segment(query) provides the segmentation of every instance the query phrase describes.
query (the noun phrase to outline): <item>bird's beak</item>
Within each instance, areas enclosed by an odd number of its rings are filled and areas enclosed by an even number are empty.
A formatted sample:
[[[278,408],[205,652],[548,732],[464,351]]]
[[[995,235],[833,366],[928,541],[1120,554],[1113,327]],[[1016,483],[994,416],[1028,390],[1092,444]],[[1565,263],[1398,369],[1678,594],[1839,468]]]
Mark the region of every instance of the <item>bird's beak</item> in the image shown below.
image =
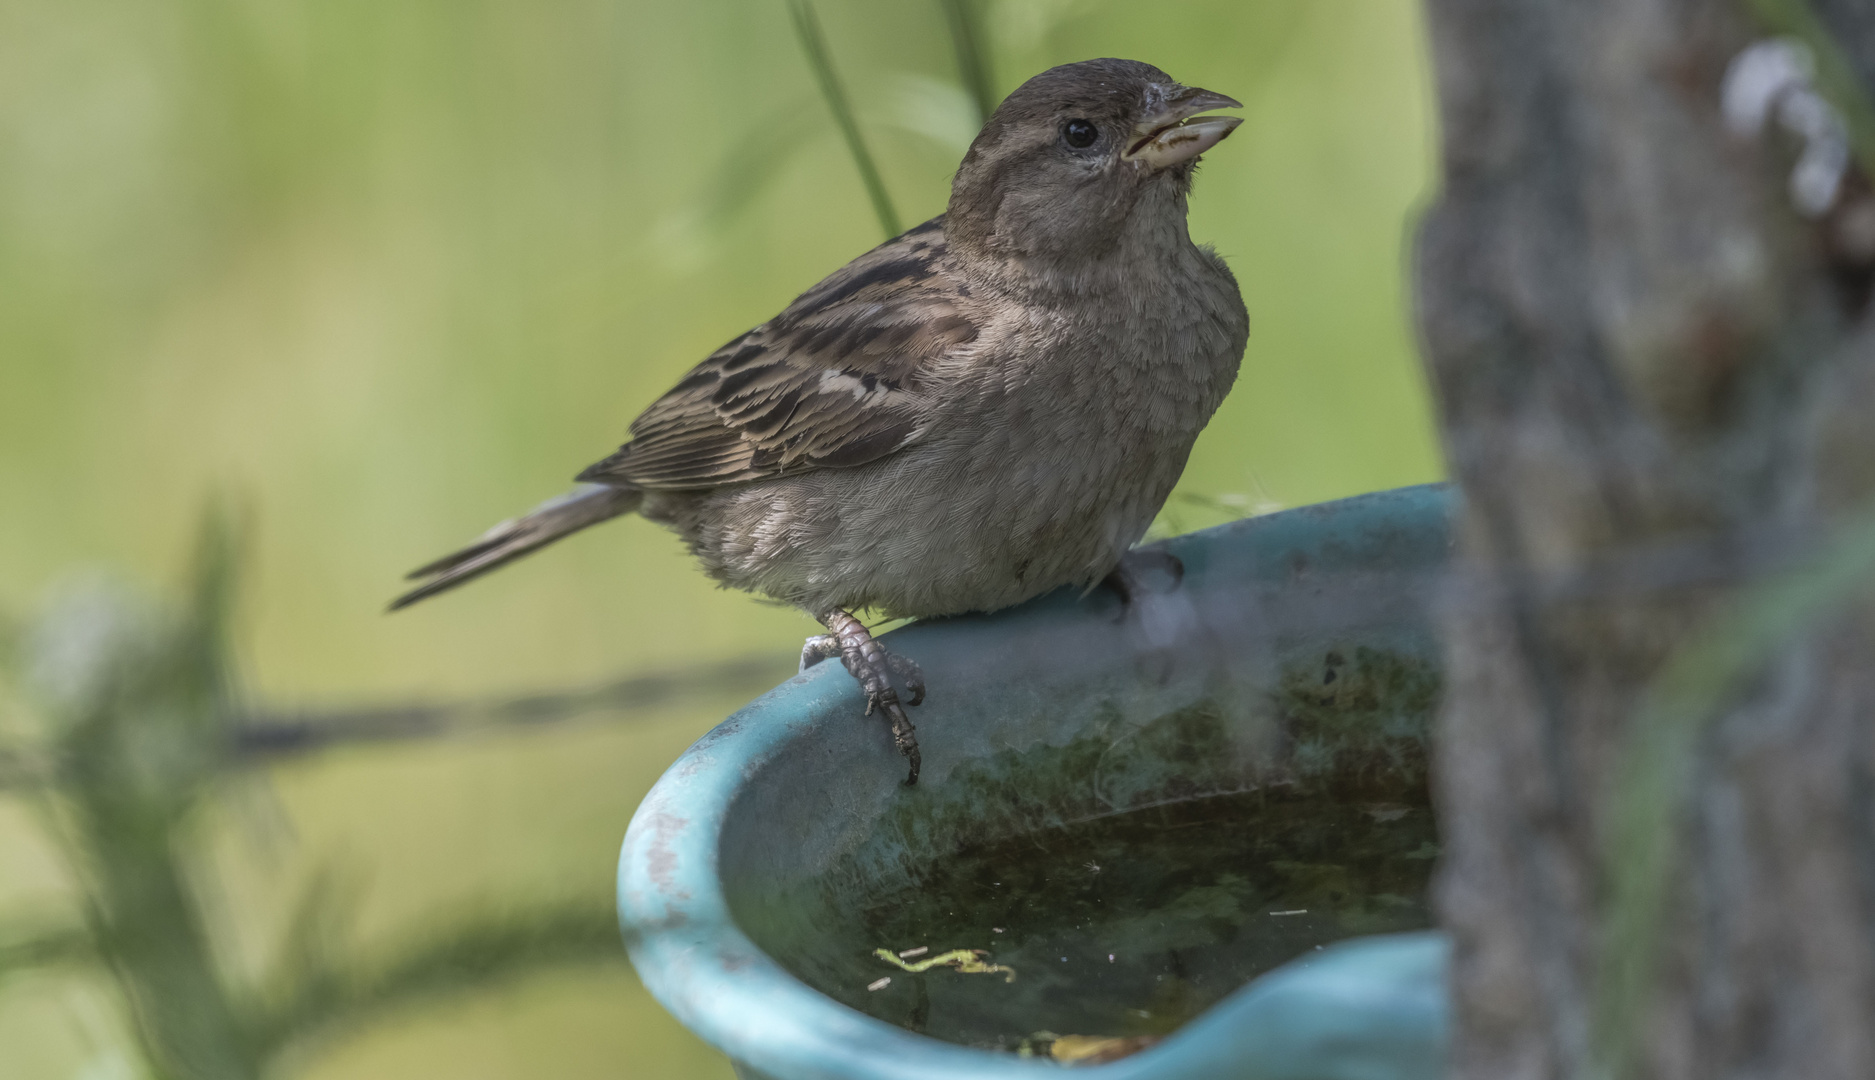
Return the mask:
[[[1214,108],[1242,108],[1241,102],[1204,89],[1181,87],[1169,87],[1159,102],[1149,102],[1146,116],[1135,126],[1132,142],[1122,154],[1122,160],[1139,161],[1155,171],[1192,160],[1221,141],[1243,122],[1239,117],[1198,115]]]

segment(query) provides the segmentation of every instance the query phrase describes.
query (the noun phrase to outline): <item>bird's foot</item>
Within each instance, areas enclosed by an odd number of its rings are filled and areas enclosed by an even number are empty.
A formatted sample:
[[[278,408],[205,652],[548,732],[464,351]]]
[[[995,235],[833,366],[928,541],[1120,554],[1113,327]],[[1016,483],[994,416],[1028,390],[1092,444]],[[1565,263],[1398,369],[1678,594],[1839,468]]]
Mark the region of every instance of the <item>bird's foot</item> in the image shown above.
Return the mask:
[[[921,704],[926,694],[926,686],[920,666],[908,657],[887,651],[881,647],[887,668],[902,681],[909,698],[904,704],[914,706]],[[838,640],[831,634],[808,637],[803,646],[799,671],[804,672],[824,660],[838,657],[846,664]]]
[[[909,761],[908,786],[917,782],[921,764],[921,756],[913,727],[892,685],[890,676],[895,673],[903,679],[912,705],[918,705],[924,698],[925,686],[921,671],[915,663],[887,652],[856,618],[844,611],[836,609],[819,616],[830,632],[807,640],[802,655],[802,670],[837,655],[846,669],[859,683],[867,698],[867,716],[878,710],[889,720],[896,747]]]
[[[1159,548],[1130,551],[1103,582],[1122,601],[1112,621],[1124,627],[1142,674],[1147,681],[1163,685],[1182,661],[1181,655],[1190,645],[1195,614],[1190,597],[1181,593],[1185,567],[1178,557]]]
[[[1177,556],[1159,549],[1131,550],[1101,583],[1119,596],[1122,604],[1122,617],[1134,608],[1135,603],[1148,593],[1170,592],[1181,584],[1184,576],[1184,564]]]

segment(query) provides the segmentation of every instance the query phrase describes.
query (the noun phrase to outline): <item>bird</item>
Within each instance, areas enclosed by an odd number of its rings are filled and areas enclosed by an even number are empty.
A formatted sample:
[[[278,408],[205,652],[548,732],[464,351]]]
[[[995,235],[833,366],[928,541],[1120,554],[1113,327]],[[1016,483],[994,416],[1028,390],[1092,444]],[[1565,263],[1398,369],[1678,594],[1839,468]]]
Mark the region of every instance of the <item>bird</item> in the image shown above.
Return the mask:
[[[1180,477],[1193,444],[1235,381],[1248,336],[1248,315],[1234,276],[1216,251],[1189,238],[1186,208],[1198,159],[1242,122],[1211,110],[1243,107],[1230,96],[1182,84],[1146,62],[1105,57],[1054,67],[1022,83],[990,115],[954,174],[946,212],[863,254],[703,360],[631,423],[628,442],[575,477],[578,487],[408,575],[419,584],[392,602],[391,611],[436,595],[589,526],[631,512],[673,529],[716,581],[803,609],[827,630],[805,642],[802,669],[837,656],[865,693],[867,714],[882,713],[916,784],[922,757],[905,705],[919,705],[927,689],[916,663],[885,650],[855,613],[918,618],[998,610],[1067,585],[1089,590],[1106,580],[1127,596],[1123,557],[1143,536]]]

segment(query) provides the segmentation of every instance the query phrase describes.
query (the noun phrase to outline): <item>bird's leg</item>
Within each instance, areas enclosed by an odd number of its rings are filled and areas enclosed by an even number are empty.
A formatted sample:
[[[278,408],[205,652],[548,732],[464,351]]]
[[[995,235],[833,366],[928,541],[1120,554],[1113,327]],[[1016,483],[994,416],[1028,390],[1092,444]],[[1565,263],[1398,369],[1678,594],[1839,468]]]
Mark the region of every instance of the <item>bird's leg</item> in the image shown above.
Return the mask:
[[[922,674],[908,662],[890,656],[854,616],[838,608],[817,616],[830,632],[824,637],[810,639],[803,651],[803,666],[810,666],[810,653],[815,663],[829,655],[839,655],[845,668],[860,684],[866,696],[868,716],[877,708],[891,723],[895,743],[901,754],[909,759],[908,785],[916,783],[920,771],[921,757],[913,727],[891,683],[890,674],[896,668],[905,678],[914,705],[923,699]]]

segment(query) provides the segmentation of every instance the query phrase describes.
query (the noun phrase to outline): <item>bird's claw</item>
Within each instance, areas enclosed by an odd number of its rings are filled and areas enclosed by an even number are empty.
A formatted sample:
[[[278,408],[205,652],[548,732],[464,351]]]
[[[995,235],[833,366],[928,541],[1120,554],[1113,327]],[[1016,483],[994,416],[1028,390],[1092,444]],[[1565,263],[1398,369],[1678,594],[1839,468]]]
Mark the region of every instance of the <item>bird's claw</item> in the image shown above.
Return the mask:
[[[891,683],[891,673],[897,673],[904,680],[913,706],[924,699],[925,687],[921,671],[915,663],[888,653],[856,618],[843,611],[835,610],[821,617],[831,633],[806,640],[802,656],[803,670],[832,655],[838,655],[847,671],[858,681],[866,697],[866,716],[878,710],[890,721],[895,746],[909,761],[908,786],[917,782],[921,764],[921,756],[913,727]]]

